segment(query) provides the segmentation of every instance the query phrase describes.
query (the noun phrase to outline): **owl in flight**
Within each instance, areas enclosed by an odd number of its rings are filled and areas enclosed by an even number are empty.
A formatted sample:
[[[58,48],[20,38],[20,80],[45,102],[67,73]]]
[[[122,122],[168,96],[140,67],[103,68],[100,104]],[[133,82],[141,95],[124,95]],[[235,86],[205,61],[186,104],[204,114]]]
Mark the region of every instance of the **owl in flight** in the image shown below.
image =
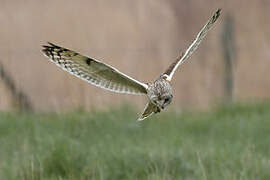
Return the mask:
[[[171,103],[173,97],[172,92],[172,88],[170,82],[176,70],[197,48],[208,32],[212,27],[220,15],[221,10],[219,8],[203,27],[187,50],[170,65],[168,69],[157,78],[157,80],[152,83],[144,83],[134,79],[128,76],[111,66],[89,57],[83,56],[76,52],[56,45],[48,42],[48,45],[44,45],[42,51],[46,57],[48,57],[51,61],[64,70],[70,73],[87,82],[104,89],[119,93],[133,94],[137,94],[139,95],[144,94],[148,96],[149,102],[145,105],[144,111],[138,119],[139,121],[143,120],[148,117],[152,114],[161,112],[165,107]]]

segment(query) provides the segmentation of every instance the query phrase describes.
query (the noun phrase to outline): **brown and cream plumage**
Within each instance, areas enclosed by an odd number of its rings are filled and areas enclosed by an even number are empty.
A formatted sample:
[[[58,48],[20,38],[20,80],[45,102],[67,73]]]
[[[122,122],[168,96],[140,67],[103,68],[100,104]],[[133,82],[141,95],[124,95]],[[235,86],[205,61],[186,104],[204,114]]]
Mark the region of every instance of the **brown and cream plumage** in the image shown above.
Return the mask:
[[[48,45],[44,45],[42,51],[46,57],[48,57],[51,61],[64,70],[92,84],[101,88],[119,93],[136,94],[145,94],[148,96],[149,100],[142,114],[138,120],[142,120],[154,113],[158,113],[168,105],[171,103],[173,96],[172,88],[170,82],[176,70],[197,48],[208,32],[216,21],[220,15],[220,9],[218,9],[198,34],[196,38],[186,51],[178,58],[169,67],[157,80],[152,83],[143,83],[132,78],[124,74],[111,66],[89,57],[83,56],[78,53],[56,45],[48,42]]]

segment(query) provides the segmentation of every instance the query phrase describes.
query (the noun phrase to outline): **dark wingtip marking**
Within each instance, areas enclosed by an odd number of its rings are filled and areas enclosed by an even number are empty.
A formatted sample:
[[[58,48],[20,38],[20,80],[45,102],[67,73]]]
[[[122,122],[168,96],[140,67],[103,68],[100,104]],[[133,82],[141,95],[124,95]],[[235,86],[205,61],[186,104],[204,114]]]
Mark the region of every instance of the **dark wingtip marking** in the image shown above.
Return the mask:
[[[219,15],[220,15],[221,11],[221,7],[220,9],[219,7],[216,13]]]
[[[48,54],[48,50],[46,49],[42,49],[41,51],[45,54],[47,55]]]
[[[89,65],[90,65],[93,60],[94,59],[88,58],[86,60],[86,64]]]
[[[47,42],[50,46],[55,47],[60,47],[50,42]]]
[[[45,49],[48,49],[52,47],[47,45],[43,45],[41,46]]]
[[[42,45],[43,49],[41,50],[43,54],[47,57],[52,59],[53,61],[54,59],[54,57],[52,52],[53,50],[56,46],[53,44],[48,42],[49,45]]]
[[[220,15],[221,13],[221,8],[217,8],[219,9],[215,12],[214,17],[214,21],[216,21]]]
[[[48,45],[42,45],[43,49],[42,48],[42,52],[46,53],[45,52],[50,50],[55,47],[59,47],[54,44],[49,42],[48,43],[47,41]]]

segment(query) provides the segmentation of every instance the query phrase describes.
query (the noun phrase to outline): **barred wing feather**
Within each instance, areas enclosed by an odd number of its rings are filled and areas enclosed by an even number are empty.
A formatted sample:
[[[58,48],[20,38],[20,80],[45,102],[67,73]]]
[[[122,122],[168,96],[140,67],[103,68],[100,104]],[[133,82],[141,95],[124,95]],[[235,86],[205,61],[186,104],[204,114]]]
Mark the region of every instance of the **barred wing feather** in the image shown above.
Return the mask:
[[[185,52],[185,53],[180,56],[180,57],[176,59],[176,61],[171,64],[164,74],[167,75],[167,80],[170,82],[175,72],[179,65],[180,65],[189,57],[190,57],[193,52],[197,49],[199,45],[205,37],[206,35],[213,26],[216,21],[219,17],[220,15],[221,9],[218,9],[211,17],[198,34],[193,42]]]
[[[46,57],[48,57],[51,61],[64,70],[96,86],[115,92],[119,93],[134,94],[146,94],[147,92],[148,85],[140,82],[122,73],[116,69],[106,64],[91,58],[83,56],[78,53],[56,45],[48,42],[48,45],[44,45],[42,51]]]

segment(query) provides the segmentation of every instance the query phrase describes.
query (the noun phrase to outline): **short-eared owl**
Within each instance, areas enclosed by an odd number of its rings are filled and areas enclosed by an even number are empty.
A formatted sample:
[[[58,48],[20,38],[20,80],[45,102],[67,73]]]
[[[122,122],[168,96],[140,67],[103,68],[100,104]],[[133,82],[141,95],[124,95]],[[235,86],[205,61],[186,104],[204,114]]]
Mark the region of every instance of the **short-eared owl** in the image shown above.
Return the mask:
[[[220,9],[218,9],[209,20],[203,27],[196,37],[196,38],[186,51],[172,63],[166,71],[160,75],[158,79],[152,83],[143,83],[128,76],[122,73],[116,69],[106,64],[92,58],[80,55],[79,53],[61,47],[51,43],[48,43],[48,45],[43,45],[44,49],[42,50],[45,56],[49,58],[51,61],[64,70],[92,84],[105,89],[119,93],[136,94],[145,94],[149,97],[149,101],[145,107],[144,111],[141,115],[138,120],[142,120],[154,113],[158,113],[168,105],[171,103],[173,97],[172,92],[172,88],[170,82],[176,70],[197,48],[208,32],[212,27],[220,15]]]

